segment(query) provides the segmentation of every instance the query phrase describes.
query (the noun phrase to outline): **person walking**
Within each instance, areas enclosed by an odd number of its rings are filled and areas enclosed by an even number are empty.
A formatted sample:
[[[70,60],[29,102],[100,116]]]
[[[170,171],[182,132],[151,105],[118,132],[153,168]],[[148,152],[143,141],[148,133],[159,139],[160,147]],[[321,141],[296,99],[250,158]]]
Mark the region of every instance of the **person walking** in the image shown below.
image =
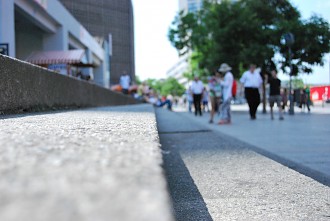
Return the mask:
[[[249,107],[249,111],[251,119],[251,120],[255,120],[256,119],[256,115],[257,109],[260,103],[260,96],[259,89],[261,86],[263,82],[259,72],[256,71],[256,66],[255,64],[251,64],[249,70],[244,73],[240,80],[240,82],[244,85],[245,91],[245,97],[248,103]]]
[[[202,116],[202,111],[201,106],[202,96],[204,88],[204,86],[201,80],[200,81],[198,76],[195,76],[194,80],[191,85],[191,89],[193,97],[194,106],[195,110],[195,116],[199,115]]]
[[[120,78],[120,85],[122,88],[122,92],[123,94],[127,94],[129,93],[129,89],[131,82],[130,76],[128,75],[126,71],[125,70],[123,74]]]
[[[311,100],[310,97],[310,88],[308,86],[304,86],[304,90],[305,94],[306,104],[308,111],[309,113],[310,111]]]
[[[202,99],[203,108],[202,109],[204,113],[207,112],[211,111],[209,109],[209,103],[208,105],[209,101],[209,94],[208,90],[204,87]]]
[[[211,110],[209,123],[213,123],[213,121],[215,113],[219,111],[219,107],[221,102],[222,90],[222,88],[220,82],[220,73],[216,71],[214,76],[209,80],[209,84],[208,84],[210,91],[209,93],[211,105]]]
[[[282,111],[285,112],[285,108],[287,107],[288,97],[288,93],[286,88],[284,88],[281,94],[282,100]]]
[[[225,124],[230,124],[231,122],[231,117],[230,108],[232,97],[232,89],[234,78],[232,73],[230,72],[232,69],[228,64],[224,63],[223,63],[218,70],[220,72],[224,74],[224,77],[220,84],[221,84],[222,88],[223,100],[223,102],[221,106],[220,116],[220,120],[218,124],[222,125]]]
[[[277,76],[277,72],[276,70],[272,70],[271,73],[271,77],[268,81],[268,75],[265,75],[266,84],[267,82],[270,86],[269,101],[270,107],[271,119],[274,120],[273,110],[274,104],[275,103],[276,103],[279,109],[279,119],[284,121],[282,107],[281,103],[282,101],[282,97],[280,93],[281,87],[281,81]]]
[[[190,85],[189,87],[186,91],[186,95],[188,104],[188,109],[189,113],[192,113],[193,99],[191,88]]]

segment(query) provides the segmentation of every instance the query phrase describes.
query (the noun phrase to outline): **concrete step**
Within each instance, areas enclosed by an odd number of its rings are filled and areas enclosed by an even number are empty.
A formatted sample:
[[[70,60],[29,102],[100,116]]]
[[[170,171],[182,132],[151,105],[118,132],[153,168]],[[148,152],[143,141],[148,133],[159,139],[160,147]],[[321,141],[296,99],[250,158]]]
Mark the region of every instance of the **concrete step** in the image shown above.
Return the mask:
[[[43,221],[132,221],[173,221],[166,183],[161,166],[162,160],[154,111],[152,105],[134,105],[128,106],[95,108],[73,111],[22,115],[0,116],[0,221],[20,221],[24,220]]]

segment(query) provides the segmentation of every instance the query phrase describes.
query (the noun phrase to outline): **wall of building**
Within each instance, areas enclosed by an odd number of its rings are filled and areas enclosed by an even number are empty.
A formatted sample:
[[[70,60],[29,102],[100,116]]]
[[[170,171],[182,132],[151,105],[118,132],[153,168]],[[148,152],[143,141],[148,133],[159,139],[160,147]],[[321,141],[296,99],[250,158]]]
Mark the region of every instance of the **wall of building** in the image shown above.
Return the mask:
[[[126,71],[130,74],[132,79],[135,79],[135,69],[134,46],[134,28],[133,9],[131,0],[104,0],[100,1],[88,0],[60,0],[67,8],[86,28],[92,35],[108,38],[109,34],[112,34],[112,51],[110,71],[112,84],[117,84],[122,73]]]
[[[16,55],[15,44],[15,34],[14,23],[14,19],[12,19],[14,14],[14,0],[0,0],[0,43],[5,43],[9,45],[9,55],[13,57],[17,56]]]
[[[109,80],[103,81],[99,79],[109,79],[110,72],[104,69],[105,66],[109,68],[109,64],[104,64],[104,62],[109,62],[109,56],[108,49],[103,49],[94,38],[69,12],[58,0],[46,0],[42,1],[36,0],[0,0],[0,43],[9,43],[9,56],[18,58],[24,60],[34,51],[64,51],[75,48],[86,50],[87,63],[96,65],[97,69],[93,74],[93,68],[84,68],[83,71],[94,76],[98,79],[97,83],[105,87],[110,87]]]
[[[182,56],[181,56],[176,64],[175,64],[166,72],[167,77],[172,77],[178,80],[179,83],[187,87],[189,83],[188,80],[185,76],[183,75],[189,71],[189,58],[190,54],[186,54]]]
[[[201,9],[203,2],[203,0],[179,0],[179,8],[180,12],[182,10],[186,12],[193,13],[194,13]]]
[[[23,60],[24,60],[34,51],[39,51],[43,50],[43,36],[44,34],[42,30],[33,24],[29,22],[24,22],[23,17],[22,19],[18,21],[19,20],[15,19],[15,28],[16,40],[15,38],[16,46],[16,58]]]

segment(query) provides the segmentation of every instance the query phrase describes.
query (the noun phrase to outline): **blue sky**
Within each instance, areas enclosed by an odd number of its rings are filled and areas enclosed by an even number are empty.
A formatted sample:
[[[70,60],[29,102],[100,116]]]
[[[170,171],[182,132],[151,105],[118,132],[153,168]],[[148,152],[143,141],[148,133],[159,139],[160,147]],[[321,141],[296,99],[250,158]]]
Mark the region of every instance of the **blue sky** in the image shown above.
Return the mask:
[[[136,73],[141,79],[154,78],[162,78],[166,77],[166,72],[178,59],[176,50],[172,47],[167,38],[168,29],[178,10],[178,0],[133,0],[134,13],[135,19],[135,47]],[[330,22],[330,0],[291,0],[292,4],[298,8],[301,13],[303,18],[308,18],[314,13],[319,14]],[[323,67],[314,67],[314,74],[310,76],[303,75],[302,77],[306,83],[310,83],[314,84],[319,83],[329,83],[330,79],[329,66],[330,53],[325,58],[327,64]],[[279,75],[285,81],[285,76]]]

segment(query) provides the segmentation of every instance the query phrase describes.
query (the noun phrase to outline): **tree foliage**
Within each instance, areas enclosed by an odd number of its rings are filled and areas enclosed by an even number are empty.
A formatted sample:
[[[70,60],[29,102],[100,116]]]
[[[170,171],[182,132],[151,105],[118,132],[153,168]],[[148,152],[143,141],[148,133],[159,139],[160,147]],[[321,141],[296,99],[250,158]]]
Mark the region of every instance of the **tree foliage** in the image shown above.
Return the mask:
[[[182,96],[185,92],[185,87],[178,82],[175,78],[171,77],[170,78],[159,80],[153,79],[149,79],[146,81],[149,86],[159,94],[163,96],[166,96],[170,94],[176,96]]]
[[[294,34],[295,38],[295,42],[292,47],[292,54],[293,72],[298,73],[312,73],[311,65],[323,65],[323,60],[324,54],[330,52],[330,30],[329,23],[321,17],[314,15],[309,20],[302,20],[299,11],[286,0],[256,0],[222,1],[216,4],[216,1],[209,0],[204,2],[204,6],[200,12],[193,14],[191,13],[185,14],[181,11],[175,18],[169,31],[168,37],[172,44],[178,51],[180,55],[191,53],[191,69],[201,75],[207,75],[224,61],[233,67],[233,74],[238,78],[242,72],[250,63],[254,63],[261,67],[264,72],[268,72],[276,66],[280,68],[286,73],[290,72],[289,65],[288,47],[280,42],[281,36],[285,33],[290,32]]]

